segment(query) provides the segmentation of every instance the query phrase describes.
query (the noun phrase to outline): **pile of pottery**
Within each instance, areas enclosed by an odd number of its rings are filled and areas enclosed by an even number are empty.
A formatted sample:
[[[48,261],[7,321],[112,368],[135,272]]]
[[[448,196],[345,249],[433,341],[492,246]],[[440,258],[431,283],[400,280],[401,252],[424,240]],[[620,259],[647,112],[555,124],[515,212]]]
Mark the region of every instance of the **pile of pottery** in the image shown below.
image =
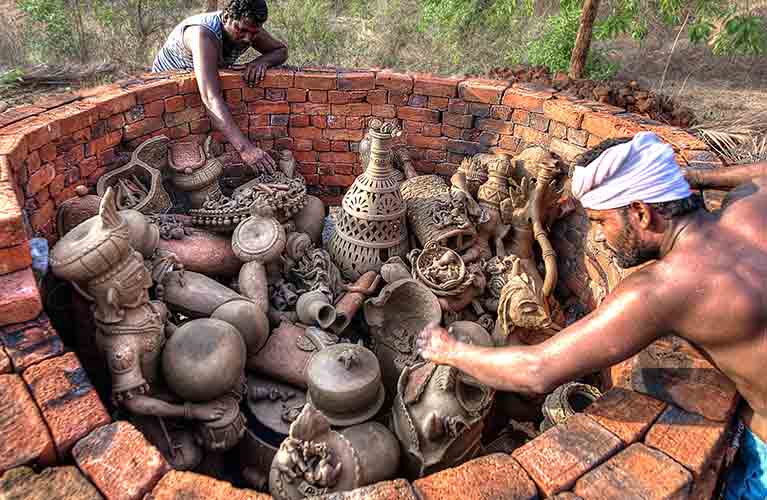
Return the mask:
[[[196,469],[205,459],[236,450],[243,478],[255,488],[268,490],[277,499],[292,500],[355,488],[400,475],[415,478],[458,464],[490,449],[486,442],[498,434],[498,422],[490,422],[496,392],[457,370],[421,360],[414,339],[429,322],[441,323],[461,341],[484,346],[539,342],[556,333],[562,320],[552,292],[557,279],[556,262],[546,231],[557,215],[563,170],[545,150],[528,150],[516,158],[483,154],[467,159],[449,182],[437,175],[418,176],[404,148],[395,143],[401,132],[394,124],[372,120],[361,150],[365,169],[346,194],[323,245],[326,211],[320,199],[310,196],[289,151],[280,152],[276,173],[256,172],[233,189],[220,182],[230,168],[243,168],[213,141],[152,139],[138,147],[126,166],[103,176],[96,195],[84,193],[62,205],[57,218],[61,238],[50,255],[54,274],[73,284],[76,302],[89,302],[95,329],[86,329],[110,373],[112,399],[178,469]],[[560,410],[550,412],[550,420],[570,415]]]

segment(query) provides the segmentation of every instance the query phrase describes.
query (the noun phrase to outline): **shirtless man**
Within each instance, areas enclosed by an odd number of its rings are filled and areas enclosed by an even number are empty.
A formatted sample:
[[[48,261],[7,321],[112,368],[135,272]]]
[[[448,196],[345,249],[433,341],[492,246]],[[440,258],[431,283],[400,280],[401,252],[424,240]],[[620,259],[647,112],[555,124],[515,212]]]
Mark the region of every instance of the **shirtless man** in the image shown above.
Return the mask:
[[[214,127],[223,133],[239,154],[244,162],[258,171],[271,172],[275,167],[275,162],[269,155],[252,143],[236,124],[223,97],[217,68],[232,66],[240,55],[251,47],[262,54],[248,65],[243,76],[249,86],[253,86],[263,78],[268,67],[284,63],[288,56],[287,45],[271,36],[263,27],[268,15],[266,0],[230,0],[224,11],[201,14],[189,17],[176,26],[155,58],[152,70],[156,72],[177,70],[184,71],[194,71],[201,98]]]
[[[452,338],[444,328],[430,324],[417,339],[422,358],[454,367],[499,390],[544,394],[563,383],[621,362],[638,352],[660,337],[673,332],[698,346],[735,385],[749,406],[740,414],[748,429],[727,490],[728,499],[767,498],[767,379],[763,370],[767,354],[767,162],[687,175],[694,188],[735,188],[721,213],[709,213],[697,206],[670,147],[661,143],[654,134],[640,133],[631,140],[606,142],[579,158],[573,177],[573,194],[586,209],[596,240],[605,242],[623,269],[659,259],[626,278],[595,311],[539,345],[487,348],[464,344]]]

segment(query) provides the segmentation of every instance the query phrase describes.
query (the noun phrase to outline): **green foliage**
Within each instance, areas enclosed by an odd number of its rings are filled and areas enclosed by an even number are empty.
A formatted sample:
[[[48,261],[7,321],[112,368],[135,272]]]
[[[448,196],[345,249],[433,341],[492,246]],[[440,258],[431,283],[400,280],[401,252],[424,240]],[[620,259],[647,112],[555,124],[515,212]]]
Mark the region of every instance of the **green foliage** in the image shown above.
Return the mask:
[[[29,21],[35,26],[25,32],[26,41],[32,52],[32,59],[43,60],[49,58],[54,59],[60,57],[73,57],[77,55],[79,49],[77,37],[73,28],[74,22],[72,15],[72,10],[65,0],[17,0],[17,7],[27,15]]]
[[[23,82],[23,71],[18,68],[14,68],[0,74],[0,88],[12,86],[16,85]]]
[[[530,64],[546,66],[553,72],[568,72],[570,65],[571,57],[579,27],[582,9],[580,3],[572,1],[562,1],[559,13],[548,18],[541,34],[528,45],[528,60]],[[592,48],[586,63],[585,71],[588,78],[600,80],[612,78],[618,70],[617,64],[610,62],[604,53]]]
[[[290,62],[297,65],[308,64],[333,64],[333,57],[344,38],[335,27],[329,14],[332,6],[330,0],[282,0],[273,2],[270,6],[270,16],[266,27],[287,44],[291,51]]]

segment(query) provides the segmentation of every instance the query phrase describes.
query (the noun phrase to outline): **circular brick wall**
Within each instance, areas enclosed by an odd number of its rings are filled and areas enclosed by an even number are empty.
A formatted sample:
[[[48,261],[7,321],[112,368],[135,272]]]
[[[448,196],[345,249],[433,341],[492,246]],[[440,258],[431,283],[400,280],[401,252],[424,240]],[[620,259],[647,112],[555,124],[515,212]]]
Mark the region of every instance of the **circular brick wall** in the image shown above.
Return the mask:
[[[176,491],[195,489],[204,498],[259,498],[255,492],[233,492],[230,485],[190,473],[171,473],[153,448],[126,422],[110,423],[110,419],[74,353],[67,353],[42,308],[42,301],[31,267],[29,239],[40,235],[55,243],[55,209],[82,185],[93,188],[101,175],[118,165],[118,153],[131,150],[146,139],[161,134],[173,139],[212,132],[193,76],[188,74],[149,74],[137,79],[48,99],[0,114],[0,436],[0,474],[0,492],[52,480],[89,489],[91,482],[105,498],[139,498],[154,488],[154,498],[173,498]],[[236,122],[263,149],[291,149],[312,192],[334,205],[361,170],[357,148],[370,117],[400,121],[418,171],[450,176],[464,158],[480,152],[515,153],[531,145],[544,146],[568,161],[605,138],[630,135],[642,130],[652,130],[674,147],[680,165],[696,168],[721,167],[721,162],[693,135],[604,104],[558,95],[554,90],[506,81],[452,78],[378,70],[348,72],[271,69],[256,88],[245,87],[240,72],[221,72],[222,89]],[[643,494],[670,495],[681,492],[692,498],[705,498],[714,486],[722,459],[728,421],[737,398],[733,388],[691,348],[673,339],[656,342],[650,349],[676,352],[675,360],[705,372],[709,378],[666,377],[661,384],[632,387],[655,397],[616,387],[586,412],[555,428],[509,455],[490,455],[412,483],[401,480],[383,483],[348,498],[360,498],[422,498],[532,498],[573,489],[585,498],[612,498],[616,483]],[[612,286],[619,277],[589,265],[584,243],[587,224],[577,211],[556,233],[563,283],[591,308],[597,304],[604,292],[591,284]],[[18,465],[71,463],[73,456],[79,468],[57,467],[38,475]],[[135,471],[126,465],[125,457],[132,454],[145,458]],[[626,365],[629,371],[646,369],[640,357]],[[104,470],[118,470],[113,481],[104,480]],[[675,366],[651,366],[661,370]]]

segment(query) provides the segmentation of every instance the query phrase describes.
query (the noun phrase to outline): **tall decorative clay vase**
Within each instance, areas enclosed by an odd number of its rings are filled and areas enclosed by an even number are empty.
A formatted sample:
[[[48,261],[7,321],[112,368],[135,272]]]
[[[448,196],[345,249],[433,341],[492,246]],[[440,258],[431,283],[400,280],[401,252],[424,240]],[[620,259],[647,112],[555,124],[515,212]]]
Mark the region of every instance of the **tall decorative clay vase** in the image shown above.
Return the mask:
[[[370,121],[371,148],[369,161],[364,171],[355,181],[344,196],[335,231],[328,244],[329,253],[348,280],[355,280],[368,271],[380,271],[381,266],[392,256],[406,256],[409,248],[406,221],[406,206],[400,193],[399,181],[402,177],[394,169],[391,156],[391,141],[402,132],[390,123],[384,124],[378,118]]]

